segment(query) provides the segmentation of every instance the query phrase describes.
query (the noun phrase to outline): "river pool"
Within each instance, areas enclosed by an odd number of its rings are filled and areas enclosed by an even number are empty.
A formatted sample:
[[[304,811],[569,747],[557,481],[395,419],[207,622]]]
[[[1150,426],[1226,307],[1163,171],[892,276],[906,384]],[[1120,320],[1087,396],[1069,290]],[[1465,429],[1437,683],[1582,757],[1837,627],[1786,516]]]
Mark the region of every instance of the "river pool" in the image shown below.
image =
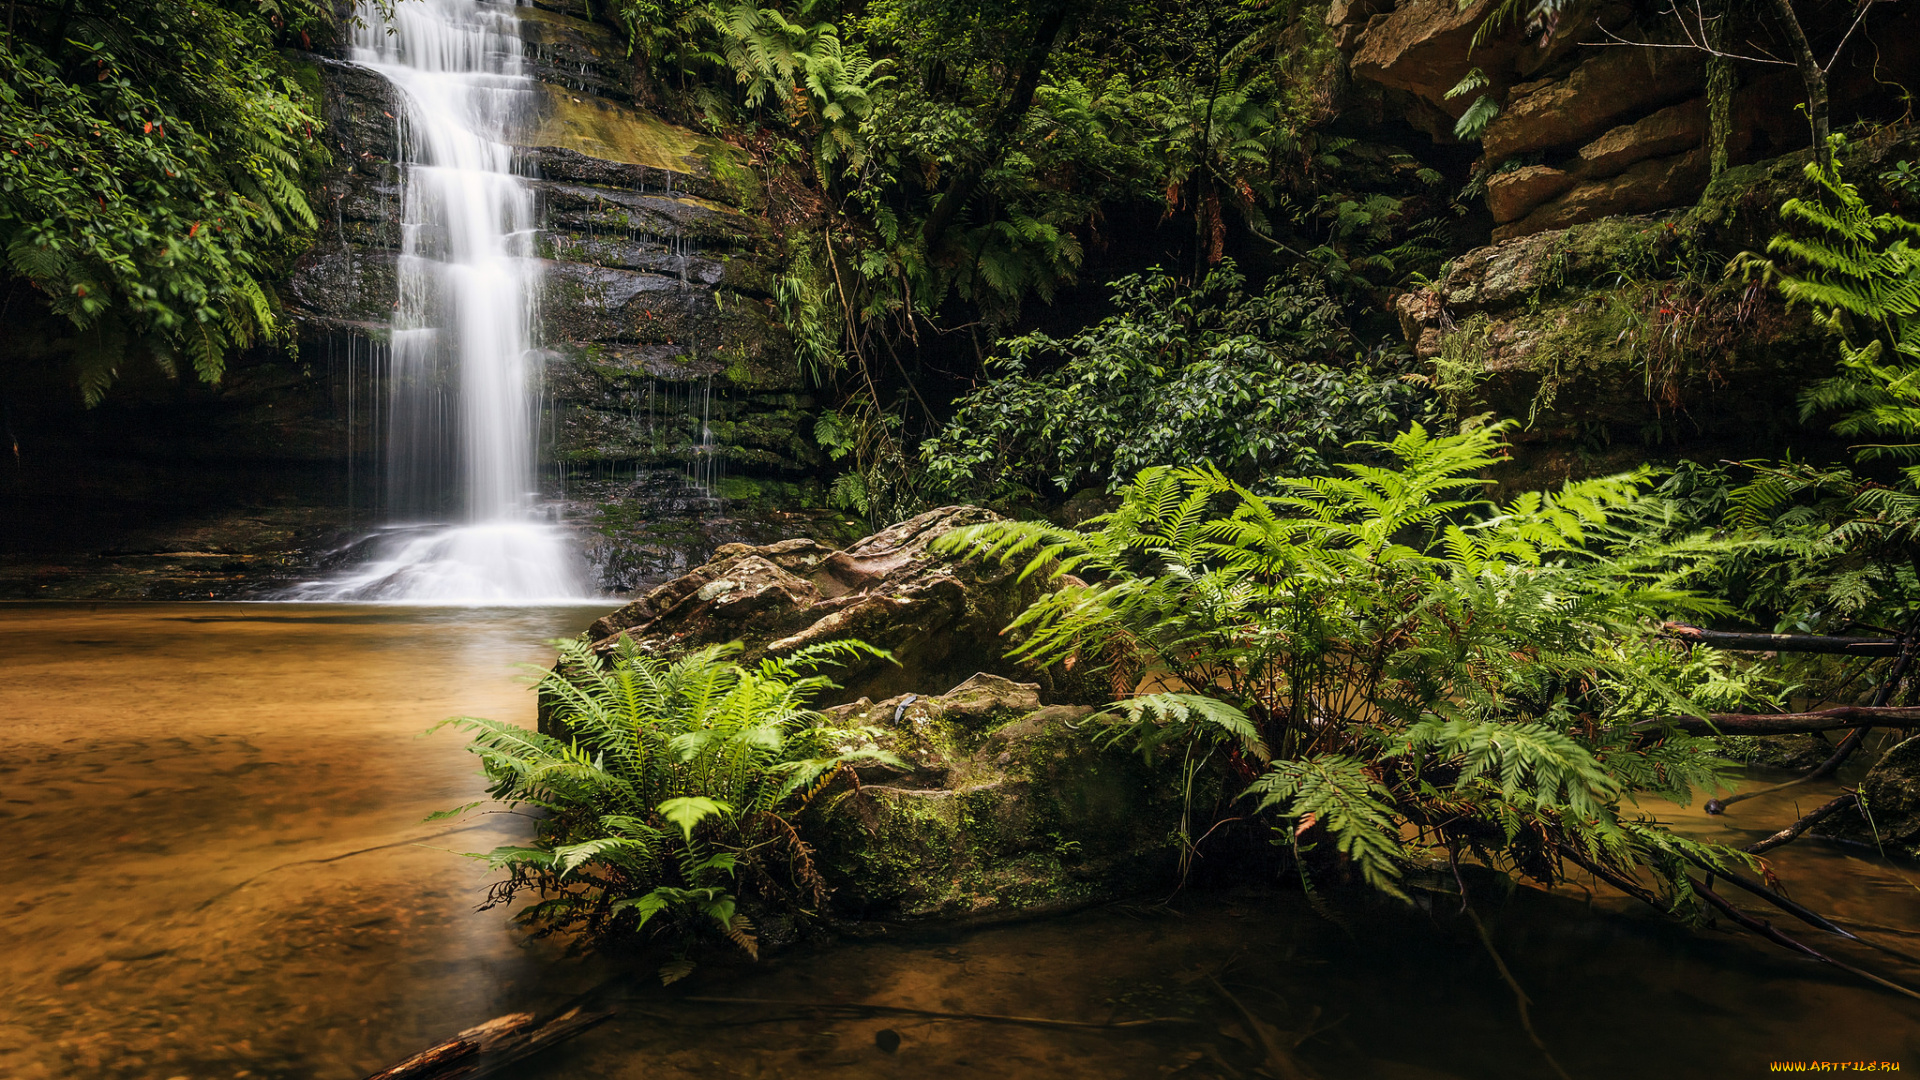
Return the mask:
[[[525,938],[500,910],[476,911],[490,873],[459,855],[524,835],[524,820],[501,814],[428,824],[428,813],[481,798],[481,783],[457,733],[420,734],[441,717],[461,713],[532,722],[533,702],[515,665],[545,660],[544,639],[579,632],[598,608],[491,609],[210,604],[0,605],[0,878],[0,1078],[356,1078],[471,1024],[509,1011],[550,1009],[585,991],[620,1011],[614,1020],[505,1075],[520,1077],[1253,1077],[1289,1071],[1263,1048],[1282,1043],[1298,1067],[1327,1080],[1426,1080],[1556,1076],[1520,1021],[1513,985],[1530,995],[1533,1033],[1572,1078],[1761,1076],[1773,1061],[1896,1061],[1920,1071],[1920,1005],[1741,936],[1668,927],[1613,896],[1517,889],[1477,901],[1512,983],[1452,905],[1370,911],[1329,922],[1292,890],[1194,894],[967,932],[889,934],[747,962],[711,962],[672,988]],[[1883,940],[1920,953],[1920,869],[1810,842],[1776,852],[1780,874],[1802,903],[1881,930]],[[1725,819],[1663,806],[1691,834],[1749,841],[1827,796],[1815,788],[1741,804]],[[839,1018],[803,1006],[823,1001],[1083,1022],[1159,1018],[1168,1022],[1098,1030],[901,1013]],[[1834,952],[1917,984],[1920,970],[1844,947]]]

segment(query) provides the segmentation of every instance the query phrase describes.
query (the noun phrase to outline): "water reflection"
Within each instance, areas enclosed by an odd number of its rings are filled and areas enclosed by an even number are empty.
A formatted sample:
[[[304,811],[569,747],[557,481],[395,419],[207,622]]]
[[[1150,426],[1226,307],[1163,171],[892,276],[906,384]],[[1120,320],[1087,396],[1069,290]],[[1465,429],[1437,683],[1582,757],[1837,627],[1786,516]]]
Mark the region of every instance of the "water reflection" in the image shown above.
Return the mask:
[[[486,870],[443,851],[484,848],[520,833],[513,817],[481,817],[460,832],[421,822],[429,812],[480,797],[472,762],[456,736],[416,737],[453,711],[531,720],[532,704],[513,666],[543,659],[543,639],[578,631],[593,614],[578,609],[470,611],[217,605],[7,606],[0,608],[0,803],[11,840],[0,852],[0,875],[10,886],[0,930],[0,1077],[356,1076],[516,1001],[549,966],[562,981],[581,973],[572,965],[546,965],[492,913],[472,913]]]
[[[473,911],[488,872],[451,854],[522,836],[518,819],[494,815],[451,826],[421,823],[427,812],[479,798],[479,782],[457,735],[416,736],[451,712],[531,720],[532,704],[512,666],[545,658],[542,639],[578,631],[595,611],[206,604],[0,607],[0,813],[9,827],[0,867],[10,891],[0,921],[0,1077],[354,1078],[476,1021],[520,1008],[545,1009],[594,986],[622,1015],[518,1073],[519,1077],[1244,1077],[1284,1074],[1266,1048],[1280,1044],[1318,1077],[1378,1080],[1552,1076],[1519,1023],[1512,990],[1450,899],[1323,919],[1294,891],[1206,895],[940,937],[888,935],[746,963],[711,962],[671,989],[600,963],[567,959],[508,930],[502,913]],[[1605,892],[1501,890],[1488,880],[1474,885],[1498,950],[1533,1002],[1534,1029],[1574,1078],[1759,1076],[1772,1060],[1898,1060],[1920,1069],[1920,1006],[1737,935],[1666,927]],[[1920,950],[1919,871],[1833,848],[1801,843],[1779,851],[1776,865],[1797,899]],[[1653,808],[1695,835],[1750,843],[1828,793],[1805,788],[1745,803],[1722,819],[1675,807]],[[955,1017],[824,1014],[793,1004],[824,1001],[1081,1021],[1162,1017],[1184,1022],[1111,1030],[1034,1027]],[[1855,949],[1834,951],[1914,983],[1920,975]]]

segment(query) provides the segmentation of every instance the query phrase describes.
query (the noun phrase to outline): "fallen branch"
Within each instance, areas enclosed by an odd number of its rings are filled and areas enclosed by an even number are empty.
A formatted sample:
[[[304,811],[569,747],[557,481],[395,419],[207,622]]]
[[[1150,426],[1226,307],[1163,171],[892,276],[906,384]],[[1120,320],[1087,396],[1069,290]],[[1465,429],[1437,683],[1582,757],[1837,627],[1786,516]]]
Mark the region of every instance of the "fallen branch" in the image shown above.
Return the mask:
[[[1707,887],[1711,888],[1716,876],[1764,900],[1806,924],[1851,941],[1889,954],[1910,964],[1920,965],[1920,959],[1906,952],[1863,938],[1762,883],[1745,877],[1729,869],[1715,867],[1700,857],[1687,855],[1688,860],[1708,872]]]
[[[1740,910],[1707,886],[1695,882],[1695,892],[1742,927],[1782,947],[1836,967],[1851,974],[1909,997],[1920,999],[1920,993],[1826,955],[1782,933],[1768,922],[1755,918]],[[1557,847],[1564,857],[1623,892],[1662,912],[1667,910],[1657,897],[1645,889],[1590,860],[1570,845],[1562,844]]]
[[[689,996],[680,1000],[701,1003],[767,1006],[776,1006],[813,1011],[848,1012],[878,1012],[941,1019],[964,1020],[1072,1029],[1120,1029],[1167,1023],[1201,1023],[1197,1019],[1181,1017],[1159,1017],[1117,1022],[1089,1022],[995,1014],[930,1010],[901,1006],[861,1003],[839,1003],[791,999]]]
[[[1857,803],[1857,794],[1848,791],[1808,813],[1787,827],[1745,849],[1747,853],[1757,855],[1792,842],[1811,827],[1840,810]]]
[[[1900,641],[1896,638],[1866,638],[1816,635],[1774,634],[1712,631],[1682,623],[1668,622],[1662,624],[1662,632],[1667,636],[1692,644],[1698,644],[1729,651],[1805,653],[1873,657],[1888,657],[1899,655]]]
[[[1908,997],[1920,1000],[1920,993],[1904,986],[1843,962],[1816,950],[1779,931],[1768,922],[1750,916],[1710,889],[1696,884],[1696,892],[1729,918],[1746,929],[1782,947],[1827,964]]]
[[[609,1012],[586,1012],[576,1007],[538,1024],[533,1013],[519,1013],[502,1016],[463,1031],[407,1059],[369,1075],[365,1080],[473,1080],[490,1074],[582,1032],[613,1015]]]
[[[1832,775],[1863,744],[1872,724],[1859,726],[1841,741],[1830,757],[1814,770],[1798,779],[1770,787],[1731,795],[1724,799],[1709,799],[1704,808],[1710,814],[1722,814],[1729,805]],[[1914,658],[1916,646],[1920,646],[1920,615],[1916,615],[1908,624],[1900,652],[1876,691],[1868,710],[1880,710],[1888,704]]]
[[[1769,714],[1737,713],[1655,718],[1634,724],[1636,730],[1655,731],[1663,729],[1698,735],[1780,735],[1866,727],[1920,728],[1920,706],[1839,706],[1810,712]]]

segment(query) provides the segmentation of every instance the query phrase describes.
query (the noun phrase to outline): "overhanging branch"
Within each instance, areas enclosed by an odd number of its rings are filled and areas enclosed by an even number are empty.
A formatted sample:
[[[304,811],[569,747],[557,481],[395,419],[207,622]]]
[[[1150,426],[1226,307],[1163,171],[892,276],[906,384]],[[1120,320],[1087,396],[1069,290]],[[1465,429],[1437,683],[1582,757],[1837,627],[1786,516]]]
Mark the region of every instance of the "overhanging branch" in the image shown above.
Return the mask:
[[[1920,728],[1920,707],[1842,706],[1809,712],[1770,714],[1716,714],[1659,718],[1640,722],[1634,728],[1647,731],[1667,730],[1700,735],[1769,735],[1792,734],[1861,727]]]
[[[1760,651],[1826,654],[1871,657],[1889,657],[1899,655],[1899,639],[1786,634],[1773,634],[1713,631],[1682,623],[1669,622],[1662,625],[1664,635],[1693,644],[1699,644],[1729,651]]]

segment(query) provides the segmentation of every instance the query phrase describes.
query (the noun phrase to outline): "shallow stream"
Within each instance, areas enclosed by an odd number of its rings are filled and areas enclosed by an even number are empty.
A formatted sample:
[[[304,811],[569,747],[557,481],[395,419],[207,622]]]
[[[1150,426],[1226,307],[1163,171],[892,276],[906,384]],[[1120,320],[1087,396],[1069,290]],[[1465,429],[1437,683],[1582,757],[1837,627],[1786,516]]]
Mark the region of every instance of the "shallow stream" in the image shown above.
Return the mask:
[[[1318,1077],[1393,1080],[1554,1077],[1547,1053],[1573,1078],[1761,1076],[1773,1061],[1888,1061],[1920,1071],[1920,1005],[1746,938],[1666,927],[1616,898],[1518,889],[1476,901],[1512,983],[1450,901],[1429,909],[1388,908],[1329,922],[1292,890],[1204,894],[964,932],[886,936],[787,953],[762,963],[710,963],[671,989],[524,938],[499,910],[476,912],[489,872],[452,852],[480,850],[523,834],[522,821],[507,814],[425,824],[428,813],[481,798],[481,783],[457,733],[419,734],[455,712],[532,722],[533,704],[514,665],[544,660],[543,639],[578,632],[599,610],[211,604],[0,605],[0,882],[0,1078],[302,1078],[352,1080],[473,1023],[510,1011],[549,1009],[588,989],[619,1016],[510,1077],[1246,1077],[1286,1073],[1266,1043]],[[1805,842],[1776,853],[1779,872],[1800,902],[1885,931],[1882,939],[1920,953],[1920,869]],[[1827,788],[1742,803],[1727,819],[1661,807],[1693,835],[1751,840],[1825,798]],[[1098,1030],[900,1013],[841,1019],[803,1007],[820,1001],[1093,1023],[1156,1018],[1165,1022]],[[1516,1010],[1515,983],[1530,996],[1533,1043]],[[1875,969],[1917,984],[1920,970],[1874,959]]]

